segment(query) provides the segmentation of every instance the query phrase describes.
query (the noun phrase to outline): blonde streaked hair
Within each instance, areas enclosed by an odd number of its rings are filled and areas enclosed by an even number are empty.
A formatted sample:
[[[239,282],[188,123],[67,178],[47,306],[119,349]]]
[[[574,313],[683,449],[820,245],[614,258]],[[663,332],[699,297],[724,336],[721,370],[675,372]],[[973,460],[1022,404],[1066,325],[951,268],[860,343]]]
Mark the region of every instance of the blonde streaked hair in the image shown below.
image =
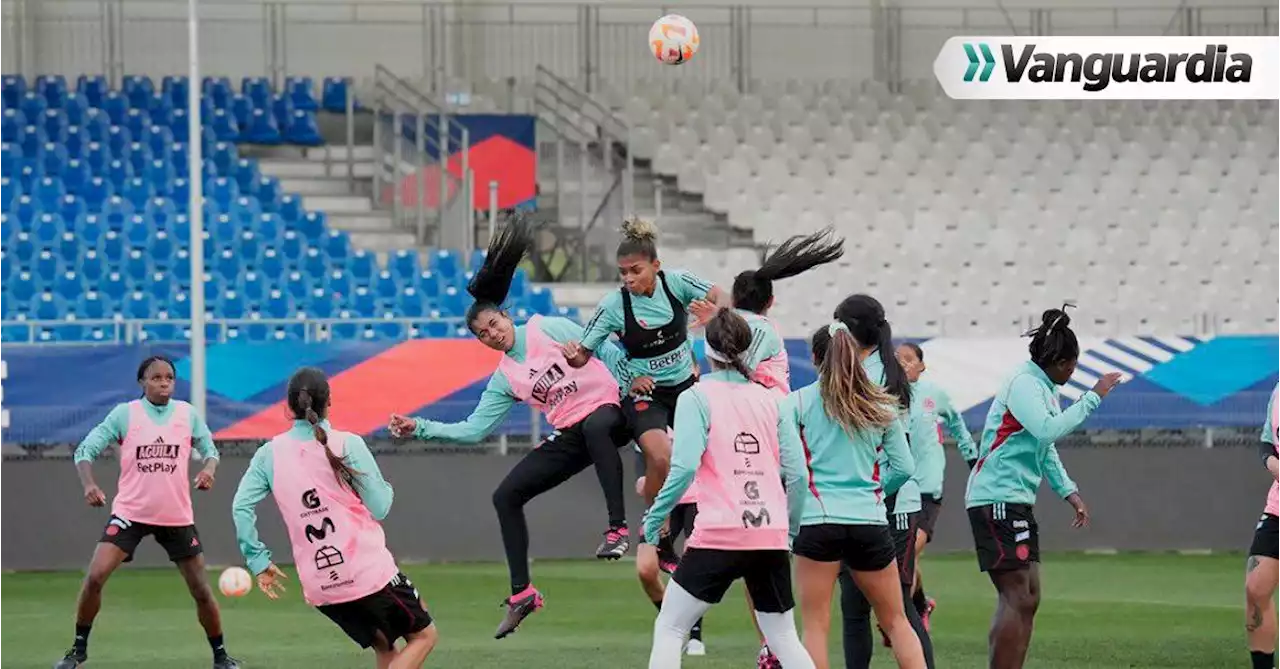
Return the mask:
[[[847,325],[839,321],[835,321],[826,328],[830,340],[819,366],[819,386],[824,408],[829,416],[849,431],[853,432],[887,427],[898,418],[896,399],[877,384],[870,380],[857,357],[858,346]]]

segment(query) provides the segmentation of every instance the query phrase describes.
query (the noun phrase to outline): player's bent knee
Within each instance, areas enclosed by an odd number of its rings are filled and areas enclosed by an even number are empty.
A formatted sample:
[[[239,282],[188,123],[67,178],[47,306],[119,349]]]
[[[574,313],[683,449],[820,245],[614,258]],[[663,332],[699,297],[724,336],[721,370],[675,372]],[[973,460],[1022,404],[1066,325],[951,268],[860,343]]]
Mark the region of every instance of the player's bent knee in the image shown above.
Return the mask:
[[[1261,606],[1270,604],[1275,590],[1274,581],[1268,583],[1268,579],[1256,576],[1256,574],[1251,574],[1246,578],[1245,589],[1246,597],[1250,603]]]

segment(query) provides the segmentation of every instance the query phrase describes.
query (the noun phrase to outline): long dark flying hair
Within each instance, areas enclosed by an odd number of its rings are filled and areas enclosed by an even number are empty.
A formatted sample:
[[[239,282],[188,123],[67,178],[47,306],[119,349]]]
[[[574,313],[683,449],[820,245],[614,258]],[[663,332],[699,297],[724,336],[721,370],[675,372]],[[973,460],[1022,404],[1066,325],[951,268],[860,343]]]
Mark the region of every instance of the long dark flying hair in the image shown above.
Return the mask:
[[[910,383],[905,372],[896,358],[892,338],[892,330],[881,303],[873,297],[865,294],[856,294],[848,297],[839,304],[834,313],[836,319],[846,324],[854,338],[861,347],[877,347],[879,356],[885,372],[885,390],[896,398],[903,409],[909,408],[911,393]]]
[[[328,447],[328,432],[319,424],[327,414],[331,398],[329,382],[323,371],[314,367],[304,367],[295,372],[289,381],[287,388],[287,404],[294,420],[305,420],[312,425],[314,438],[320,444],[333,471],[340,485],[345,485],[358,494],[355,481],[359,473],[347,463],[345,456],[341,457],[333,453]]]
[[[835,238],[831,227],[812,234],[792,236],[767,255],[760,268],[741,272],[735,277],[732,288],[732,299],[734,307],[755,313],[764,312],[773,296],[773,282],[798,275],[820,265],[833,262],[843,256],[843,238]]]
[[[534,241],[534,227],[522,213],[511,216],[508,222],[490,241],[484,262],[468,284],[466,290],[475,300],[466,313],[468,327],[482,312],[490,310],[500,311],[509,291],[514,275],[526,253],[532,248]]]
[[[728,362],[711,361],[718,366],[732,368],[748,379],[752,376],[751,371],[745,364],[743,357],[752,345],[753,336],[750,326],[743,317],[731,309],[721,308],[707,324],[705,330],[706,344],[719,354],[726,358]]]
[[[1026,332],[1023,336],[1030,337],[1029,350],[1032,361],[1043,369],[1061,362],[1076,360],[1079,356],[1079,345],[1076,335],[1069,327],[1071,320],[1065,310],[1076,306],[1065,302],[1061,309],[1050,309],[1043,312],[1040,325]]]

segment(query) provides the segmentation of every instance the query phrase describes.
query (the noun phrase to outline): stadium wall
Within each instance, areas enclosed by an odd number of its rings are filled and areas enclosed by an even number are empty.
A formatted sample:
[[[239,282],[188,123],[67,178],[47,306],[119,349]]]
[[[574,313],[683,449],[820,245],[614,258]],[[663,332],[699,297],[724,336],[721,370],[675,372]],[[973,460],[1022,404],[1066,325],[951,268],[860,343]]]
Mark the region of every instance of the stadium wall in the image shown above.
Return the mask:
[[[1245,551],[1265,500],[1269,480],[1252,449],[1140,448],[1064,448],[1062,457],[1092,510],[1094,527],[1083,531],[1070,530],[1070,508],[1043,490],[1037,508],[1043,546],[1048,551],[1104,549]],[[406,561],[501,561],[503,557],[490,495],[519,456],[484,456],[460,454],[382,455],[378,457],[382,471],[396,488],[395,505],[385,524],[390,545],[399,559]],[[86,508],[72,462],[66,459],[7,460],[0,469],[5,539],[0,546],[0,567],[7,570],[81,569],[85,566],[108,518],[108,510]],[[593,474],[587,471],[529,505],[532,556],[536,559],[583,558],[591,555],[606,521],[602,498]],[[197,522],[209,563],[225,565],[240,563],[229,505],[249,458],[229,457],[220,466],[214,491],[193,493]],[[953,452],[948,465],[944,508],[932,550],[972,551],[971,533],[962,506],[966,467]],[[278,513],[269,500],[258,511],[263,539],[281,561],[292,562]],[[110,498],[114,495],[116,462],[98,463],[96,477]],[[136,558],[139,565],[165,565],[163,550],[145,541]],[[641,503],[631,495],[627,499],[633,527],[638,527]]]
[[[498,354],[469,339],[319,343],[230,341],[211,345],[208,351],[208,423],[219,440],[247,440],[271,438],[289,425],[282,400],[287,377],[301,366],[316,365],[330,375],[334,396],[333,420],[344,429],[363,434],[381,435],[390,413],[400,413],[447,421],[463,420],[475,405],[495,367]],[[1260,426],[1280,368],[1280,349],[1274,336],[1172,337],[1083,338],[1078,372],[1061,391],[1067,401],[1080,397],[1104,372],[1120,371],[1126,380],[1088,420],[1089,429],[1122,429]],[[11,424],[2,441],[26,446],[75,444],[118,403],[137,398],[136,365],[154,352],[176,359],[180,379],[177,397],[188,397],[188,347],[177,345],[56,345],[52,346],[6,346],[4,355],[10,373],[5,385]],[[972,431],[980,430],[989,404],[1010,371],[1027,357],[1025,338],[943,338],[921,340],[931,378],[950,393]],[[787,340],[794,388],[816,379],[805,340]],[[526,435],[548,429],[528,408],[520,407],[511,412],[500,433]]]

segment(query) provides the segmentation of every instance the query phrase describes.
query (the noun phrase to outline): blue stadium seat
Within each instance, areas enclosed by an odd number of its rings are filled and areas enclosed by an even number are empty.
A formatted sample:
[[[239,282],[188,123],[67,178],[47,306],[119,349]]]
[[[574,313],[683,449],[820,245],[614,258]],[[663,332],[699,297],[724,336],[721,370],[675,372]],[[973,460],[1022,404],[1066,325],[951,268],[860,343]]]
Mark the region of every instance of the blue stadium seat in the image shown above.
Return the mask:
[[[253,101],[247,96],[240,94],[235,94],[231,99],[229,108],[234,116],[237,126],[241,129],[242,133],[248,128],[252,118],[252,114],[255,106]]]
[[[455,280],[461,273],[458,258],[451,250],[439,249],[433,254],[432,259],[431,268],[434,272],[445,280],[451,282]]]
[[[206,271],[203,276],[202,282],[206,298],[207,304],[211,304],[216,307],[218,301],[222,299],[222,295],[227,289],[227,285],[224,279],[217,273]]]
[[[189,124],[188,111],[184,109],[173,110],[171,122],[168,129],[172,135],[175,142],[187,144],[190,140],[190,128]]]
[[[238,154],[235,145],[229,142],[218,141],[213,144],[210,151],[207,152],[206,158],[213,160],[218,175],[226,175],[231,173],[233,168],[238,160]]]
[[[69,160],[64,168],[62,179],[67,192],[76,195],[82,195],[90,181],[92,175],[87,164],[79,159],[73,158]]]
[[[330,331],[332,340],[355,340],[360,338],[362,327],[346,321],[353,318],[358,318],[359,316],[346,309],[337,312],[336,316],[341,322],[332,325]]]
[[[110,150],[105,143],[93,141],[88,144],[83,153],[83,159],[94,175],[101,175],[105,170],[107,165],[113,158]]]
[[[295,109],[310,111],[318,110],[319,106],[314,95],[314,82],[311,77],[291,77],[286,77],[285,86],[285,94],[289,99]]]
[[[223,249],[216,255],[215,265],[217,273],[229,284],[236,282],[242,272],[241,259],[232,249]]]
[[[230,319],[238,319],[244,317],[247,310],[247,307],[243,298],[237,291],[229,289],[223,292],[217,302],[217,310],[222,317]]]
[[[401,293],[399,284],[395,275],[391,272],[386,270],[379,272],[373,284],[374,292],[379,299],[391,300]]]
[[[285,130],[284,137],[287,142],[291,144],[310,146],[318,146],[323,144],[324,140],[320,133],[317,122],[315,112],[300,110],[294,110],[288,118],[288,123],[284,125]]]
[[[68,194],[63,196],[59,203],[57,211],[65,222],[75,222],[86,210],[84,201],[80,198],[72,194]]]
[[[418,318],[424,316],[427,311],[427,302],[412,285],[405,288],[400,292],[397,307],[398,312],[406,317],[413,318]]]
[[[277,214],[269,213],[261,213],[258,217],[254,227],[256,233],[263,243],[269,245],[277,243],[281,236],[283,228],[283,224]]]
[[[180,176],[187,176],[189,171],[189,152],[187,142],[175,142],[170,146],[169,155],[169,159],[173,166],[176,174]]]
[[[113,267],[118,267],[123,263],[126,249],[122,235],[115,230],[107,229],[102,236],[101,249],[104,257],[109,265]]]
[[[241,81],[240,92],[252,100],[256,107],[264,107],[268,105],[272,95],[272,86],[268,79],[264,77],[244,77]]]
[[[108,272],[98,284],[101,293],[114,303],[117,303],[123,300],[125,295],[128,291],[128,283],[124,275],[119,272],[114,270]]]
[[[305,297],[305,301],[298,301],[299,309],[314,318],[325,319],[333,317],[337,302],[333,295],[327,292],[322,288],[314,288]]]
[[[26,93],[26,83],[25,78],[15,75],[4,75],[0,82],[0,97],[5,108],[14,108],[18,106]]]
[[[424,270],[418,274],[415,280],[415,284],[419,291],[426,297],[430,299],[438,298],[441,295],[443,287],[441,278],[432,271],[428,270]]]
[[[60,258],[50,249],[42,249],[37,252],[33,262],[33,273],[36,279],[46,285],[52,283],[55,279],[64,269]]]
[[[63,142],[63,146],[69,159],[83,159],[90,141],[86,133],[82,131],[80,127],[73,126],[66,129]]]
[[[383,321],[374,327],[376,333],[379,338],[386,339],[403,339],[407,333],[406,325],[401,321],[395,320],[399,317],[392,311],[386,311],[381,314]]]
[[[34,91],[43,96],[51,105],[60,107],[62,101],[69,93],[68,85],[64,76],[60,75],[40,75],[36,77]]]
[[[60,141],[65,137],[66,128],[70,125],[67,120],[65,112],[60,109],[49,108],[45,110],[41,118],[39,127],[43,130],[47,137]]]
[[[368,286],[376,272],[376,256],[364,249],[355,249],[349,257],[347,261],[347,267],[348,271],[356,281]]]
[[[246,271],[239,279],[239,288],[245,300],[251,305],[255,305],[260,303],[266,295],[268,289],[267,282],[262,275],[253,271]]]
[[[104,257],[94,248],[90,248],[83,251],[79,258],[77,265],[80,272],[90,284],[95,285],[107,274],[107,264]]]
[[[114,189],[110,183],[104,178],[99,176],[94,176],[89,179],[81,190],[80,194],[85,201],[86,206],[89,211],[101,210],[112,197],[114,193]]]
[[[262,312],[269,318],[278,319],[291,318],[297,313],[292,300],[288,294],[278,289],[272,289],[263,301],[261,307]]]
[[[296,229],[300,232],[307,243],[319,243],[326,233],[325,218],[324,213],[311,211],[304,214],[297,220]]]
[[[23,155],[21,149],[18,145],[6,142],[0,145],[0,161],[2,161],[2,165],[0,165],[0,173],[7,177],[15,177],[20,170],[23,164]]]
[[[523,269],[518,269],[513,276],[511,285],[508,294],[509,298],[520,300],[526,297],[530,289],[530,285],[527,272]]]
[[[191,316],[191,308],[188,294],[183,286],[179,285],[175,285],[171,296],[168,302],[168,310],[170,317],[178,319],[189,319]]]
[[[24,156],[31,158],[36,156],[47,141],[47,137],[39,126],[28,124],[23,130],[20,137],[17,142],[22,150]]]
[[[344,299],[348,296],[352,295],[354,291],[354,278],[350,273],[339,270],[334,270],[327,276],[326,287],[328,292],[333,295],[338,296],[338,299]]]
[[[133,215],[134,209],[131,202],[118,195],[113,195],[104,202],[101,211],[107,229],[122,232],[129,218]]]
[[[328,258],[317,248],[312,247],[306,249],[302,256],[301,267],[304,273],[313,279],[320,279],[327,273],[328,267]]]
[[[124,273],[129,281],[135,285],[143,282],[152,272],[152,266],[148,255],[143,248],[133,248],[128,251],[124,259],[123,266]]]
[[[62,218],[55,210],[40,214],[35,222],[34,233],[36,243],[43,249],[50,249],[65,228]]]
[[[153,157],[167,159],[171,157],[175,140],[173,133],[170,129],[163,126],[153,125],[148,128],[145,136],[147,145]],[[185,153],[183,157],[185,160]]]
[[[77,78],[76,93],[84,97],[88,104],[94,107],[99,107],[110,86],[106,79],[103,75],[81,75]]]
[[[109,127],[105,139],[105,145],[109,150],[112,157],[119,158],[125,156],[132,142],[133,134],[126,126],[116,124]]]
[[[258,187],[258,162],[254,159],[242,157],[238,159],[227,175],[234,179],[241,194],[256,194]]]
[[[286,230],[281,239],[280,245],[279,249],[287,264],[296,265],[301,262],[303,253],[303,245],[300,236],[294,230]]]
[[[477,272],[483,264],[484,261],[487,255],[487,249],[474,249],[469,255],[469,260],[467,270],[471,272]]]
[[[51,291],[44,291],[33,301],[33,314],[37,320],[59,320],[65,312],[65,305],[62,299]]]
[[[121,195],[132,207],[135,211],[144,209],[149,201],[153,198],[155,194],[151,183],[143,178],[135,177],[125,181],[121,190]]]
[[[144,107],[155,93],[155,87],[150,77],[139,75],[127,75],[122,82],[121,89],[130,104],[135,107]]]
[[[34,229],[34,223],[38,213],[39,207],[36,201],[31,195],[24,194],[19,196],[11,209],[16,224],[19,230],[30,232]]]
[[[48,107],[48,103],[45,97],[33,91],[29,91],[22,97],[19,107],[26,118],[30,121],[41,118]]]
[[[172,236],[167,230],[157,230],[153,234],[146,248],[148,252],[153,267],[164,270],[177,269],[182,269],[182,265],[175,265],[175,258],[177,247]]]
[[[172,223],[177,211],[175,203],[167,197],[161,196],[156,196],[147,201],[144,209],[147,216],[155,221],[154,225],[159,228],[168,229]]]
[[[149,293],[135,289],[124,298],[123,310],[126,317],[132,319],[150,319],[154,314],[155,302]]]
[[[202,95],[212,100],[213,104],[220,108],[227,108],[230,104],[231,100],[235,93],[234,89],[229,79],[225,77],[204,77],[202,84]]]
[[[279,201],[279,212],[287,227],[291,228],[297,226],[300,220],[305,214],[302,208],[301,199],[297,196],[291,193],[281,194]]]
[[[254,108],[251,113],[247,124],[240,124],[241,131],[240,136],[241,141],[256,144],[274,145],[282,142],[279,127],[273,116],[262,108]]]
[[[153,159],[145,168],[143,172],[143,176],[153,187],[157,194],[168,194],[172,192],[173,184],[176,176],[170,163],[167,161],[159,159]]]
[[[95,213],[85,213],[74,224],[75,231],[87,248],[98,248],[106,231],[106,226],[100,215]],[[87,211],[93,211],[93,207],[88,207]]]
[[[63,104],[62,110],[65,115],[69,126],[83,126],[88,110],[92,108],[84,96],[78,94],[68,95]]]
[[[27,125],[27,121],[25,117],[19,110],[12,108],[5,108],[2,117],[0,117],[0,140],[7,142],[15,142],[19,140]]]
[[[122,127],[128,130],[130,138],[136,137],[140,138],[144,136],[149,129],[153,124],[147,112],[142,108],[135,107],[128,110],[126,115],[124,124],[115,127]],[[113,145],[112,147],[114,151],[117,148]]]
[[[170,195],[176,206],[179,213],[189,213],[190,197],[190,184],[189,179],[182,175],[179,175],[171,182]]]
[[[14,300],[20,303],[25,303],[30,301],[34,296],[36,292],[38,279],[36,279],[32,272],[25,270],[21,270],[16,275],[13,281],[4,286],[10,295],[5,297],[5,301],[9,301],[9,296]]]
[[[228,214],[220,214],[215,217],[207,220],[206,228],[211,234],[216,244],[229,245],[235,242],[238,229],[236,221]]]
[[[188,77],[184,76],[174,76],[170,75],[163,78],[162,83],[162,92],[170,104],[176,108],[186,108],[190,93],[190,82]]]
[[[459,291],[457,287],[450,285],[442,293],[440,297],[440,304],[441,310],[445,316],[453,317],[462,316],[465,312],[468,306],[468,297],[463,291]]]
[[[555,309],[554,305],[552,292],[548,289],[540,287],[534,287],[529,291],[526,301],[530,308],[537,313],[543,315],[552,315]]]
[[[235,122],[237,116],[224,109],[215,109],[211,116],[202,116],[201,121],[220,142],[233,142],[239,140],[239,123]]]
[[[267,106],[278,127],[282,130],[286,130],[291,122],[293,111],[292,105],[288,97],[284,95],[273,95],[268,106]]]
[[[147,246],[153,236],[154,228],[151,219],[148,215],[134,213],[127,221],[124,231],[125,239],[130,246],[136,248],[143,248]]]
[[[150,122],[152,126],[170,127],[173,123],[173,116],[176,111],[181,111],[184,115],[186,110],[175,110],[172,104],[163,95],[158,93],[151,100],[146,110]]]
[[[400,249],[392,254],[389,262],[391,270],[402,282],[411,282],[421,273],[421,269],[419,265],[419,255],[417,251],[413,249]]]
[[[339,264],[344,264],[350,255],[351,251],[350,238],[347,232],[339,230],[330,230],[327,235],[325,240],[324,247],[330,261]]]
[[[284,259],[275,248],[268,247],[264,249],[258,261],[258,267],[269,276],[279,276],[284,272],[285,268]]]
[[[44,211],[56,210],[62,198],[66,194],[65,189],[60,179],[49,177],[41,177],[33,186],[32,197],[38,209]]]
[[[373,318],[377,310],[377,299],[373,292],[365,287],[361,286],[356,288],[354,292],[349,298],[347,302],[348,308],[356,314],[358,318]]]
[[[107,163],[101,175],[111,184],[113,190],[118,192],[122,189],[124,184],[132,175],[128,163],[119,159],[114,159]]]
[[[233,216],[239,223],[243,227],[251,227],[262,212],[256,198],[250,197],[240,193],[231,204],[230,210]]]
[[[280,282],[285,291],[293,298],[298,301],[305,300],[312,288],[312,282],[299,271],[294,270],[281,275],[268,274],[268,276],[283,276]]]
[[[90,320],[108,319],[111,306],[107,300],[105,300],[101,294],[95,290],[88,290],[77,299],[75,310],[76,315],[83,319]]]
[[[66,271],[60,275],[55,285],[55,293],[64,299],[69,301],[73,301],[78,299],[84,290],[84,283],[80,276],[74,271]]]
[[[256,263],[256,259],[258,258],[262,247],[259,239],[255,233],[250,230],[245,230],[239,234],[236,246],[236,253],[242,258]]]
[[[105,111],[97,108],[91,108],[85,111],[84,119],[80,125],[82,130],[86,135],[89,141],[104,142],[112,124],[108,115]]]
[[[426,324],[426,337],[433,338],[448,338],[454,335],[453,328],[449,323],[440,321],[434,321]]]
[[[38,159],[38,169],[44,175],[60,179],[67,163],[68,157],[65,147],[58,143],[48,142],[41,149]]]
[[[134,285],[142,285],[147,293],[153,298],[162,310],[167,310],[172,301],[176,286],[169,273],[162,271],[154,271],[145,280]]]

